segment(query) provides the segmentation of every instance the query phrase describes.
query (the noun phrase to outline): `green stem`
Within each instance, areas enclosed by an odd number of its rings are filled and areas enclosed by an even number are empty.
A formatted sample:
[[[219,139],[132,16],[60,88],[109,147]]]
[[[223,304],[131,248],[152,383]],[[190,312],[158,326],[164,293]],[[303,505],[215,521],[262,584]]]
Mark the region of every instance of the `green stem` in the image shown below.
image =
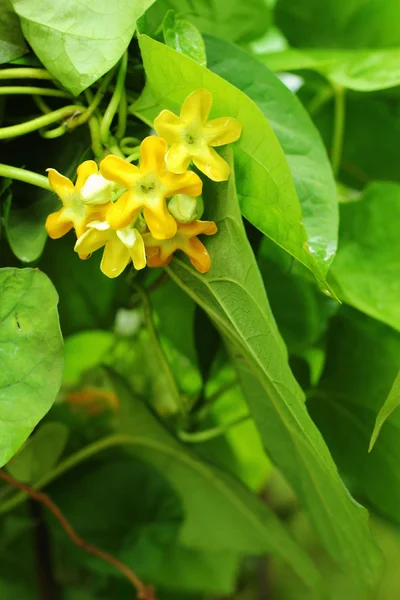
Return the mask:
[[[36,105],[43,113],[44,114],[48,114],[52,112],[52,110],[45,101],[40,97],[42,96],[34,95],[32,99]]]
[[[345,89],[343,86],[335,85],[334,88],[335,105],[334,122],[331,157],[332,169],[335,176],[337,178],[339,170],[342,153],[345,119]]]
[[[42,175],[23,169],[8,165],[0,164],[0,177],[15,179],[41,188],[49,191],[53,191],[52,190],[47,178]]]
[[[316,93],[310,102],[307,107],[308,111],[311,115],[315,115],[332,97],[334,93],[331,86],[327,86],[320,89]]]
[[[48,130],[40,130],[40,134],[42,138],[49,139],[55,139],[59,137],[60,137],[68,132],[68,126],[65,124],[61,124],[61,125],[55,128]]]
[[[23,135],[28,134],[34,131],[52,124],[58,121],[61,121],[70,117],[77,113],[81,113],[83,109],[83,106],[73,105],[66,106],[50,113],[20,124],[7,127],[0,128],[0,140],[17,137]]]
[[[38,491],[68,471],[82,462],[90,458],[100,452],[115,446],[124,445],[131,445],[139,443],[139,439],[133,436],[123,435],[113,435],[101,439],[87,446],[68,457],[51,470],[35,484],[31,487]],[[0,515],[6,513],[15,508],[25,500],[26,496],[25,492],[19,492],[6,501],[0,504]]]
[[[104,156],[104,149],[101,143],[100,134],[100,125],[98,120],[96,116],[92,115],[88,122],[91,136],[92,144],[92,150],[97,160],[101,160]]]
[[[0,88],[0,95],[17,95],[26,94],[33,95],[48,96],[71,99],[72,97],[71,95],[61,90],[55,89],[50,89],[38,87],[26,86],[4,86]]]
[[[0,69],[0,79],[30,79],[53,80],[54,78],[50,73],[43,69],[33,68],[21,68],[18,67],[14,68]]]
[[[127,108],[128,110],[126,92],[124,87],[122,88],[121,99],[119,104],[118,113],[118,122],[115,136],[117,140],[121,139],[125,136],[127,125]]]
[[[133,286],[137,292],[142,302],[145,320],[149,335],[155,351],[159,363],[164,373],[171,395],[175,402],[176,406],[180,409],[182,413],[186,413],[186,408],[184,405],[172,371],[166,356],[156,329],[153,318],[151,305],[147,291],[137,284],[133,282]]]
[[[110,130],[112,122],[120,104],[123,93],[127,68],[127,52],[125,52],[121,60],[115,88],[108,106],[105,112],[101,123],[100,130],[101,140],[104,145],[107,145],[107,142],[110,135]]]
[[[221,436],[225,434],[228,430],[237,425],[248,420],[250,417],[250,415],[244,415],[231,422],[224,425],[217,426],[204,431],[194,432],[187,432],[182,430],[177,432],[178,438],[187,443],[202,443]]]

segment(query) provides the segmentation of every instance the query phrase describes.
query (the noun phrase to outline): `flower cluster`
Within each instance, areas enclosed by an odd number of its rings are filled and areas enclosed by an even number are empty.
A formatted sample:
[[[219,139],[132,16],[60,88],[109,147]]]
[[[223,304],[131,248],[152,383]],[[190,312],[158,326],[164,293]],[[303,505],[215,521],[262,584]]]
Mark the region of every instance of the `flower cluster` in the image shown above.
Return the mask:
[[[46,229],[52,239],[60,238],[73,228],[77,236],[75,250],[83,260],[96,250],[104,247],[101,270],[109,278],[117,277],[131,261],[136,269],[168,265],[176,249],[183,251],[197,270],[204,274],[210,269],[210,257],[205,247],[197,236],[201,234],[212,235],[218,231],[215,222],[201,220],[203,210],[201,178],[193,171],[188,170],[191,162],[212,181],[223,181],[229,178],[229,166],[213,148],[238,140],[241,133],[241,124],[233,118],[223,117],[208,121],[213,98],[209,91],[201,89],[189,95],[183,103],[179,117],[164,109],[153,122],[157,135],[145,138],[140,147],[140,163],[138,167],[115,155],[108,155],[101,161],[99,169],[94,161],[85,161],[77,169],[78,176],[75,184],[52,168],[48,170],[49,182],[63,203],[62,209],[47,218]]]

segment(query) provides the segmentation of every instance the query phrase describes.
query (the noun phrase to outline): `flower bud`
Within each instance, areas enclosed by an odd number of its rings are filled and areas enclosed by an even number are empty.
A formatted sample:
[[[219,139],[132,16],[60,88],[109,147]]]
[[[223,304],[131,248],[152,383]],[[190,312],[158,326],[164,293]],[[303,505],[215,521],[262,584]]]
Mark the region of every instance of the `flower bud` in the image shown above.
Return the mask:
[[[111,201],[112,199],[113,182],[106,180],[101,174],[93,174],[90,175],[80,191],[81,200],[84,204],[89,205],[105,204]]]
[[[180,223],[188,223],[200,219],[204,211],[204,205],[202,196],[192,197],[185,194],[176,194],[170,199],[168,206],[169,211],[176,220]]]

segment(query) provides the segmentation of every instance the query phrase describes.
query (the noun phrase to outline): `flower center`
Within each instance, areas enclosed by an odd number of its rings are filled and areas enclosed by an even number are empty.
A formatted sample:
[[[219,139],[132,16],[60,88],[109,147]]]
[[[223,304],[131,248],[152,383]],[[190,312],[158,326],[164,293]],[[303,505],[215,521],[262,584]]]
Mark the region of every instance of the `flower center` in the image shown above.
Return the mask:
[[[155,173],[150,173],[145,175],[139,179],[136,185],[136,195],[147,198],[151,197],[155,195],[159,192],[160,187],[160,183]]]

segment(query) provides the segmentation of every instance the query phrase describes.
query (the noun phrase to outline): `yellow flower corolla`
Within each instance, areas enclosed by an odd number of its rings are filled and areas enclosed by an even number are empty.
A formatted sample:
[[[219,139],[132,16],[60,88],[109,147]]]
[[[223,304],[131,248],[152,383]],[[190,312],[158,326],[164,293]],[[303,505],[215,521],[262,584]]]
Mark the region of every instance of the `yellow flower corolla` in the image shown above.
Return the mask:
[[[113,229],[121,229],[127,227],[133,220],[142,208],[144,217],[148,227],[154,237],[161,240],[173,237],[177,230],[177,225],[175,220],[169,212],[167,207],[166,198],[181,193],[191,196],[199,196],[202,192],[202,181],[194,172],[188,171],[182,174],[175,174],[166,171],[165,155],[167,151],[167,145],[164,139],[154,136],[149,136],[142,141],[140,148],[141,159],[139,168],[114,155],[110,155],[103,159],[100,165],[101,174],[107,179],[119,184],[127,190],[110,209],[107,215],[107,220]]]
[[[236,119],[229,117],[221,117],[208,121],[213,99],[211,92],[205,89],[199,89],[188,96],[182,105],[179,117],[169,110],[163,110],[154,121],[154,128],[158,135],[165,139],[170,146],[166,158],[168,170],[177,174],[185,172],[192,160],[198,169],[214,181],[223,181],[229,178],[229,165],[213,148],[235,142],[241,135],[242,126]]]
[[[146,260],[144,244],[141,234],[133,227],[129,227],[119,230],[113,230],[107,221],[96,221],[87,224],[87,231],[80,236],[77,241],[74,249],[81,256],[86,256],[103,247],[104,249],[100,270],[109,278],[114,278],[120,275],[131,260],[136,270],[146,267]]]
[[[177,232],[173,238],[166,240],[157,240],[149,233],[144,234],[143,239],[145,244],[147,257],[148,257],[147,264],[152,267],[159,267],[167,265],[171,261],[173,253],[177,250],[183,251],[189,258],[191,263],[199,272],[204,273],[209,271],[211,264],[210,256],[207,250],[200,240],[196,236],[201,234],[212,235],[217,232],[217,227],[215,223],[211,221],[199,221],[183,224],[178,223],[177,228]]]
[[[60,238],[74,228],[78,238],[84,233],[88,222],[99,219],[103,219],[109,207],[111,200],[112,184],[101,176],[98,172],[98,167],[94,161],[89,160],[82,163],[77,170],[77,180],[75,185],[67,178],[54,169],[48,169],[48,176],[50,185],[63,203],[63,207],[58,211],[49,215],[45,225],[49,236],[54,239]]]

